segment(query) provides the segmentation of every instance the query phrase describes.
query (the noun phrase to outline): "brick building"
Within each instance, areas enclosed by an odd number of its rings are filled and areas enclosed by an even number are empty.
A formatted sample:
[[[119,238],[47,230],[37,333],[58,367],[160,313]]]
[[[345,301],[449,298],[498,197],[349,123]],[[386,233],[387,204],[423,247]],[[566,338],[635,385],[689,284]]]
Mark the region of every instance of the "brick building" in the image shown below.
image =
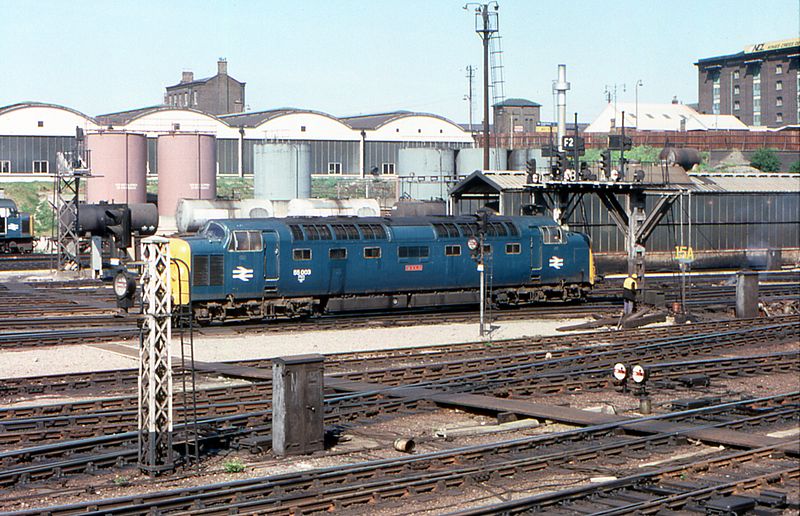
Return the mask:
[[[499,134],[524,133],[532,133],[536,131],[536,127],[540,120],[540,104],[526,99],[518,98],[510,98],[494,105],[494,133]]]
[[[219,59],[218,64],[218,70],[215,76],[196,80],[192,71],[184,71],[180,83],[166,87],[164,103],[171,106],[196,109],[210,114],[219,115],[244,112],[245,84],[229,76],[227,72],[227,63],[226,59]]]
[[[698,109],[701,113],[733,115],[748,125],[757,126],[777,127],[800,123],[800,77],[798,71],[800,52],[800,38],[751,45],[739,53],[700,59],[695,64],[698,68],[699,104]]]

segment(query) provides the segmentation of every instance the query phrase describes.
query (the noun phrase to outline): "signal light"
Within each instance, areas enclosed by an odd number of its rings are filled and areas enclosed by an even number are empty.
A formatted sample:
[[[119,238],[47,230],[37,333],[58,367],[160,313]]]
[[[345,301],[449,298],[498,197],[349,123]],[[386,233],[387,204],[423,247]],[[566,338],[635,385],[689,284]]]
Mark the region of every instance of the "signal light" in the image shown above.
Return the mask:
[[[134,303],[134,297],[136,289],[136,280],[125,271],[120,271],[115,277],[113,283],[113,289],[116,296],[117,303],[117,307],[125,310],[126,312]]]

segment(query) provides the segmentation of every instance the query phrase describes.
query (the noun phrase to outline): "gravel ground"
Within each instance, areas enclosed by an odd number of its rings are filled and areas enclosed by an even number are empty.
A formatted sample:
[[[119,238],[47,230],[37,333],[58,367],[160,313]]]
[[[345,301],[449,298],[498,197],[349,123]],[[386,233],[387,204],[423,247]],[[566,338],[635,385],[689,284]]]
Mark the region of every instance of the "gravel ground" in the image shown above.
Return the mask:
[[[478,341],[477,324],[449,324],[394,328],[381,328],[346,330],[333,330],[273,335],[269,334],[219,337],[195,337],[195,360],[208,362],[275,357],[314,353],[330,353],[372,350]],[[130,356],[97,348],[90,345],[72,345],[16,351],[12,350],[0,351],[0,378],[69,373],[137,367],[136,342],[122,342],[121,345],[130,350]],[[496,323],[492,335],[492,339],[501,339],[558,334],[557,327],[584,322],[589,319],[566,319],[562,320],[534,320],[512,321]],[[176,337],[173,341],[173,350],[178,351],[179,341]]]

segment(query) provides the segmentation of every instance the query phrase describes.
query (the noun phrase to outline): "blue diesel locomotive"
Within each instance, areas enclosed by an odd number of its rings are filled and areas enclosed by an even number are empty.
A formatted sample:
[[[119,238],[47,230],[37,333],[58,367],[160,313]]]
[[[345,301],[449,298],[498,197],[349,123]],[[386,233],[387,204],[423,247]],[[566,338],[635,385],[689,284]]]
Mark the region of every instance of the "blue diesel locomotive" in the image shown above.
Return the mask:
[[[475,216],[448,217],[439,216],[408,218],[357,218],[347,217],[217,220],[208,222],[196,236],[170,239],[172,295],[175,305],[191,306],[195,319],[204,323],[235,318],[264,318],[362,310],[379,310],[479,303],[479,272],[467,246],[469,239],[479,234],[479,219]],[[501,306],[555,299],[564,300],[584,298],[591,288],[596,275],[588,236],[564,230],[545,217],[493,217],[486,222],[484,232],[484,259],[489,280],[491,301]]]
[[[0,199],[0,252],[5,254],[30,253],[33,251],[34,240],[32,232],[33,224],[33,218],[31,214],[19,212],[15,202],[10,199]]]

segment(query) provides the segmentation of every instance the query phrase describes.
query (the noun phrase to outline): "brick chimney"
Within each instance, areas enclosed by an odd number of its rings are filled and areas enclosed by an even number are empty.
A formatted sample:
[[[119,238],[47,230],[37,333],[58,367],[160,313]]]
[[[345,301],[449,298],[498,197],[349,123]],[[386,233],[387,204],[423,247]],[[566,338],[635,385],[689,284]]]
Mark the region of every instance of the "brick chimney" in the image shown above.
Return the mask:
[[[184,71],[183,70],[182,75],[181,83],[188,83],[193,82],[193,72],[189,71]]]
[[[227,62],[225,58],[220,58],[218,61],[218,75],[227,75]]]

